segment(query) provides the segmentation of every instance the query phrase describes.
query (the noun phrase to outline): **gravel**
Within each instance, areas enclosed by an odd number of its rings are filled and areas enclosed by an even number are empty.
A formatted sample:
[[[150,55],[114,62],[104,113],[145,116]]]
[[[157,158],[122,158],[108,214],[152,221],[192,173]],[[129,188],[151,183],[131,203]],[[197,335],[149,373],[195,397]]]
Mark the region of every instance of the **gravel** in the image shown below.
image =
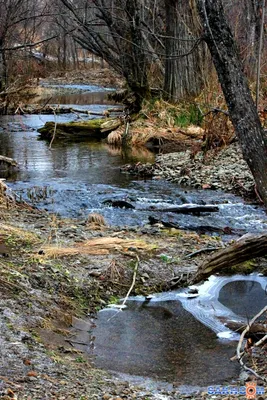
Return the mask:
[[[177,182],[181,185],[207,189],[221,189],[227,191],[249,196],[254,192],[254,180],[248,167],[242,156],[241,150],[236,142],[220,151],[211,151],[205,155],[199,152],[194,158],[191,151],[175,153],[171,153],[157,156],[156,161],[153,167],[153,173],[154,179],[166,179],[170,181]]]

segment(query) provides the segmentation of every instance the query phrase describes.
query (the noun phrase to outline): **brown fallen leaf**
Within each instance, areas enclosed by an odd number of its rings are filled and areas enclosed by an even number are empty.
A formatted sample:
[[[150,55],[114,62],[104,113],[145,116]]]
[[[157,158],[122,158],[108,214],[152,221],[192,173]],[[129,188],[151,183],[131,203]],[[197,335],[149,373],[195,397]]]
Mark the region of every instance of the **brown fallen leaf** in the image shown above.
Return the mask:
[[[32,377],[37,377],[37,375],[38,375],[36,371],[32,370],[28,372],[27,375],[27,376]]]
[[[202,189],[210,189],[211,187],[211,185],[207,184],[203,184],[202,187]]]

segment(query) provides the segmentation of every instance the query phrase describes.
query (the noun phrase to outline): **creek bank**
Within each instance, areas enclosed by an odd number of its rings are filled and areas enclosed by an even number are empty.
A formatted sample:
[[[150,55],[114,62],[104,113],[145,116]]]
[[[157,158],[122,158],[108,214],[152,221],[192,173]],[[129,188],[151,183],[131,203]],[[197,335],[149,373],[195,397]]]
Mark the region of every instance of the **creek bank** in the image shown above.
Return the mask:
[[[117,88],[121,88],[124,83],[123,79],[114,71],[108,68],[87,68],[77,71],[56,71],[47,77],[34,79],[30,80],[29,83],[17,88],[11,88],[7,94],[8,96],[8,104],[6,108],[6,113],[11,115],[16,114],[22,114],[27,111],[29,104],[38,108],[38,104],[47,104],[53,102],[53,98],[58,98],[58,96],[72,95],[86,93],[108,92]]]
[[[119,88],[123,86],[124,80],[113,69],[109,68],[87,68],[83,69],[70,71],[56,71],[48,77],[39,80],[39,84],[43,86],[54,85],[58,85],[62,86],[67,85],[85,85],[90,83],[90,85],[103,86],[104,88],[109,87]]]
[[[212,150],[205,154],[200,151],[195,155],[189,150],[182,152],[171,153],[158,155],[154,164],[136,165],[127,165],[121,168],[122,171],[134,174],[153,177],[155,179],[165,179],[169,181],[175,182],[185,187],[192,187],[200,189],[207,189],[222,190],[241,195],[246,198],[256,198],[254,179],[246,163],[243,158],[239,145],[236,142],[220,150]]]
[[[132,263],[135,259],[134,249],[119,251],[113,250],[110,254],[91,256],[80,254],[72,256],[50,257],[43,254],[43,245],[49,243],[68,246],[92,238],[111,236],[134,238],[153,243],[156,250],[137,250],[141,260],[135,292],[143,294],[166,288],[166,282],[170,281],[181,269],[180,262],[174,257],[177,253],[177,235],[164,234],[164,241],[159,230],[147,228],[147,233],[135,230],[128,231],[109,228],[94,230],[83,221],[63,220],[24,206],[6,209],[1,207],[1,238],[9,249],[9,257],[3,258],[0,265],[1,273],[0,287],[1,295],[0,307],[1,353],[4,360],[0,369],[2,398],[11,391],[22,398],[29,399],[57,398],[112,399],[116,398],[137,399],[157,399],[156,395],[134,387],[125,382],[115,381],[105,372],[96,370],[82,353],[78,352],[65,340],[68,336],[73,316],[80,317],[106,305],[111,297],[125,295],[131,283],[132,275]],[[183,243],[198,245],[195,235],[181,238],[181,252],[188,252]],[[168,242],[169,262],[161,256]],[[195,269],[195,264],[183,268],[185,275]],[[166,394],[168,400],[178,396]]]
[[[106,372],[96,370],[83,353],[77,352],[68,341],[73,319],[82,317],[106,306],[110,300],[125,296],[132,282],[133,270],[137,253],[140,260],[135,287],[132,294],[146,294],[167,290],[173,286],[185,284],[206,257],[205,254],[190,260],[185,256],[202,247],[217,246],[221,244],[218,238],[149,226],[137,228],[94,227],[85,221],[62,219],[25,206],[9,205],[8,210],[3,203],[0,210],[1,221],[0,228],[1,239],[9,249],[9,257],[2,258],[0,265],[1,275],[0,286],[1,296],[0,305],[1,353],[5,362],[0,366],[2,398],[11,390],[22,398],[35,400],[44,398],[57,399],[120,399],[182,399],[184,396],[174,389],[170,392],[154,393],[110,377]],[[108,253],[95,255],[80,253],[71,254],[65,253],[50,255],[45,253],[47,246],[62,248],[69,248],[92,239],[107,239],[111,237],[138,241],[142,246],[118,248],[111,248]],[[206,395],[201,394],[184,397],[195,399],[204,399]],[[224,396],[215,396],[218,400]]]

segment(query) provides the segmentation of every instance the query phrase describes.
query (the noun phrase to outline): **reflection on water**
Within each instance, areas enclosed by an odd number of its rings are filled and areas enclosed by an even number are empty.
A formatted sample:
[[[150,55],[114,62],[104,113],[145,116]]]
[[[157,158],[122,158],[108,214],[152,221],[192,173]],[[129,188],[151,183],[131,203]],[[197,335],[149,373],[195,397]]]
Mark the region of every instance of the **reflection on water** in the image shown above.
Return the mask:
[[[260,310],[266,306],[267,302],[267,298],[266,293],[261,284],[252,280],[245,281],[243,280],[235,280],[237,281],[230,282],[224,285],[220,291],[218,300],[225,306],[229,308],[236,314],[245,318],[249,319],[256,315]]]
[[[13,158],[19,163],[19,171],[13,173],[13,175],[7,174],[3,177],[19,181],[38,180],[40,185],[50,179],[56,179],[65,178],[72,185],[79,181],[101,184],[113,184],[123,185],[131,179],[128,175],[120,173],[119,168],[122,164],[127,163],[141,161],[148,161],[153,162],[155,156],[149,150],[143,149],[132,149],[126,150],[110,147],[106,143],[94,141],[73,142],[54,142],[51,151],[47,142],[38,140],[38,133],[34,130],[44,125],[46,121],[53,120],[52,115],[43,115],[39,116],[19,116],[2,118],[2,125],[5,129],[0,136],[0,154]],[[57,116],[57,122],[63,122],[70,119],[69,115]],[[10,121],[14,123],[9,125]]]
[[[230,362],[229,358],[234,354],[236,343],[232,342],[223,343],[217,339],[216,334],[196,320],[191,314],[184,310],[180,302],[174,301],[151,303],[131,301],[127,303],[128,308],[122,311],[113,310],[103,310],[98,314],[97,325],[94,334],[96,338],[94,343],[95,347],[94,351],[96,366],[125,373],[150,377],[182,385],[191,384],[197,385],[220,384],[226,380],[229,382],[234,376],[236,379],[239,370],[238,365]]]

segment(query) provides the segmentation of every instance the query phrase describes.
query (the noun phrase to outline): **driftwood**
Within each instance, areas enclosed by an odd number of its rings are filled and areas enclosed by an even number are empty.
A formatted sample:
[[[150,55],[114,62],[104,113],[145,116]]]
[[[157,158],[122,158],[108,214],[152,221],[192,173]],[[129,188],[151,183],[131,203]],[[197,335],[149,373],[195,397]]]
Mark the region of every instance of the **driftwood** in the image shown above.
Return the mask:
[[[202,265],[200,267],[194,279],[195,283],[207,278],[211,275],[225,268],[228,268],[242,263],[257,257],[265,256],[267,253],[267,234],[266,233],[262,234],[254,235],[249,234],[242,237],[233,244],[211,255],[209,259]]]
[[[13,167],[17,167],[17,163],[14,159],[10,158],[0,155],[0,170]]]
[[[57,114],[61,114],[78,113],[88,115],[93,115],[107,117],[112,113],[122,113],[124,109],[120,108],[110,108],[106,110],[103,112],[99,112],[82,109],[81,109],[70,107],[52,105],[48,105],[46,104],[45,106],[35,105],[19,105],[16,110],[15,113],[24,114],[52,114],[56,113]]]
[[[165,208],[159,209],[152,207],[149,210],[153,211],[164,212],[180,213],[185,214],[198,214],[208,212],[218,212],[219,210],[218,206],[204,205],[199,205],[188,204],[184,205],[180,205],[178,206]]]
[[[168,228],[172,228],[182,230],[187,230],[196,232],[200,234],[204,234],[208,232],[212,232],[220,234],[241,234],[245,232],[241,230],[235,230],[229,227],[220,228],[220,227],[211,226],[207,225],[191,226],[182,226],[178,224],[171,222],[158,219],[152,216],[149,216],[148,219],[150,224],[153,225],[160,223],[165,227]]]
[[[51,140],[55,134],[56,139],[67,139],[88,138],[103,138],[107,137],[108,133],[118,128],[122,123],[121,119],[117,118],[112,118],[110,119],[92,119],[85,121],[76,121],[67,123],[63,123],[47,122],[43,127],[38,130],[42,139]]]

